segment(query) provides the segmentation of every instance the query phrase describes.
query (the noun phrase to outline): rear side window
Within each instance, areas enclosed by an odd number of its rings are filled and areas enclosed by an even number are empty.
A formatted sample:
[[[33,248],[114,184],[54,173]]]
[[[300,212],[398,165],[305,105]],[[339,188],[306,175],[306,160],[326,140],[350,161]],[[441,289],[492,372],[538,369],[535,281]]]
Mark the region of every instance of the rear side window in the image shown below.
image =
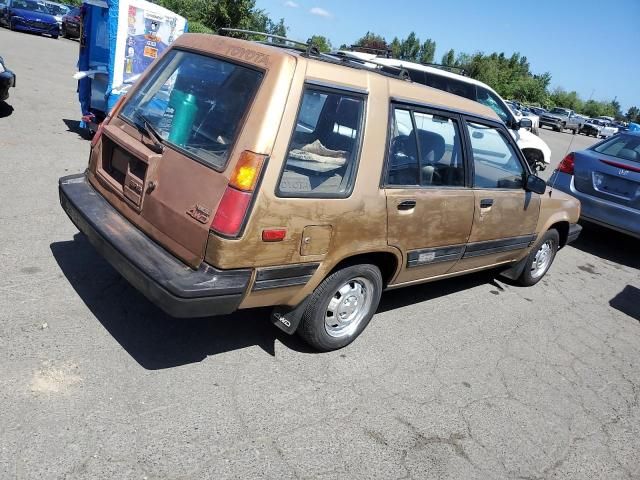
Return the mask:
[[[201,162],[219,169],[225,165],[240,127],[263,77],[264,73],[219,59],[185,51],[171,50],[161,61],[125,105],[120,115],[131,123],[140,125],[146,122],[157,131],[165,143],[194,157]]]
[[[460,136],[457,122],[449,117],[432,113],[414,112],[401,108],[394,108],[393,121],[387,175],[387,185],[405,186],[464,186],[464,164],[461,151]]]
[[[278,187],[279,196],[298,197],[305,196],[328,197],[345,197],[349,195],[354,184],[357,167],[365,103],[364,97],[322,89],[309,87],[305,90],[296,121],[296,126],[289,147]]]
[[[523,188],[525,171],[514,149],[497,128],[474,123],[468,123],[467,126],[471,142],[474,165],[474,188],[496,188],[519,189]]]

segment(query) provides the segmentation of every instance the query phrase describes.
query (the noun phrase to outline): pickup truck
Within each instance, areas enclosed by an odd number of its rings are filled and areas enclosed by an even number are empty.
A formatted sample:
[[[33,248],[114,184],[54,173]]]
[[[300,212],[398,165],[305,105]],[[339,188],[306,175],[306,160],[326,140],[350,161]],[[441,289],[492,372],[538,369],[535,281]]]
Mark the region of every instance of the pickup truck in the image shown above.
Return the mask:
[[[539,124],[540,128],[546,125],[552,128],[556,131],[563,131],[566,129],[570,129],[574,134],[578,132],[582,123],[577,115],[574,111],[569,109],[556,107],[549,112],[544,114],[540,117]]]

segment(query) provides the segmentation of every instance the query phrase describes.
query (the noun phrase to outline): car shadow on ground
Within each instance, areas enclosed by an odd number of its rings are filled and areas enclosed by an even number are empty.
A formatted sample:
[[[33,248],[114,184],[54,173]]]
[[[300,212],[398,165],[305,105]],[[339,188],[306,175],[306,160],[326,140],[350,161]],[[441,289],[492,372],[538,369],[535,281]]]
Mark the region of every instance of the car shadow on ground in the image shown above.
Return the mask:
[[[142,367],[152,370],[168,368],[201,361],[209,356],[257,345],[271,355],[275,355],[275,340],[279,341],[291,349],[305,353],[312,353],[311,349],[296,336],[290,336],[274,327],[269,320],[270,309],[260,309],[242,310],[230,315],[195,319],[177,319],[169,316],[156,307],[119,275],[93,248],[84,235],[76,234],[72,241],[55,242],[50,245],[52,253],[61,270],[73,288],[92,313],[104,327]]]
[[[67,128],[68,132],[75,133],[83,139],[86,140],[92,140],[92,135],[87,128],[80,127],[80,121],[67,119],[62,119]]]
[[[275,355],[275,341],[279,341],[288,348],[303,353],[316,353],[296,336],[289,336],[271,324],[269,318],[270,308],[242,310],[230,315],[197,319],[177,319],[167,315],[156,307],[119,275],[94,249],[83,234],[76,234],[73,240],[51,243],[50,249],[62,272],[81,299],[102,325],[141,366],[149,370],[163,369],[202,361],[208,356],[253,346],[258,346],[271,355]],[[447,295],[483,284],[492,284],[499,290],[503,289],[496,281],[497,271],[488,271],[433,283],[385,292],[378,310],[379,313]]]
[[[622,265],[633,268],[640,269],[640,255],[638,255],[638,240],[632,237],[604,227],[586,222],[581,222],[583,229],[578,239],[571,244],[572,247],[614,263],[614,267],[620,268],[617,265]]]
[[[14,109],[12,106],[4,101],[0,101],[0,118],[3,118],[8,117],[13,113]]]
[[[623,290],[612,299],[609,303],[611,307],[631,317],[640,322],[640,289],[630,285],[627,285]]]

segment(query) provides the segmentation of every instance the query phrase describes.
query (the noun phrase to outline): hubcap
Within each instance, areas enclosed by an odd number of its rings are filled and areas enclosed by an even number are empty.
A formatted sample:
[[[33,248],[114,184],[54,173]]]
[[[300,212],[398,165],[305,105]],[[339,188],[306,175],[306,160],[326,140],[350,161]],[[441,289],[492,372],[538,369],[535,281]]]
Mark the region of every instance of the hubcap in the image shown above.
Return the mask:
[[[549,267],[553,258],[553,244],[552,240],[548,240],[541,245],[534,258],[531,267],[531,276],[534,278],[538,278],[542,276],[546,271]]]
[[[373,283],[364,277],[358,277],[348,281],[339,288],[331,298],[327,306],[325,314],[325,328],[327,333],[333,337],[342,337],[352,335],[356,330],[371,308],[373,289]]]

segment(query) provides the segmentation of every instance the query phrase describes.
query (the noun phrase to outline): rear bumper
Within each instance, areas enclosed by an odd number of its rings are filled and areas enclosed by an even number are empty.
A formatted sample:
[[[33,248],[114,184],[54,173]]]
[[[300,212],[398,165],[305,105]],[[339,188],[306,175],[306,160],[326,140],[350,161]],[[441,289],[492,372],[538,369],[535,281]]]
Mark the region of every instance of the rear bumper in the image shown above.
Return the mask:
[[[59,191],[61,206],[79,230],[85,234],[96,249],[118,272],[151,301],[171,316],[182,318],[229,314],[237,309],[247,289],[252,274],[251,269],[219,270],[205,263],[196,270],[191,269],[141,232],[104,199],[89,183],[84,174],[59,178]]]
[[[555,171],[548,183],[556,188],[577,198],[581,203],[581,219],[587,220],[629,235],[640,238],[640,211],[608,200],[592,196],[588,194],[576,190],[574,183],[574,176]]]

